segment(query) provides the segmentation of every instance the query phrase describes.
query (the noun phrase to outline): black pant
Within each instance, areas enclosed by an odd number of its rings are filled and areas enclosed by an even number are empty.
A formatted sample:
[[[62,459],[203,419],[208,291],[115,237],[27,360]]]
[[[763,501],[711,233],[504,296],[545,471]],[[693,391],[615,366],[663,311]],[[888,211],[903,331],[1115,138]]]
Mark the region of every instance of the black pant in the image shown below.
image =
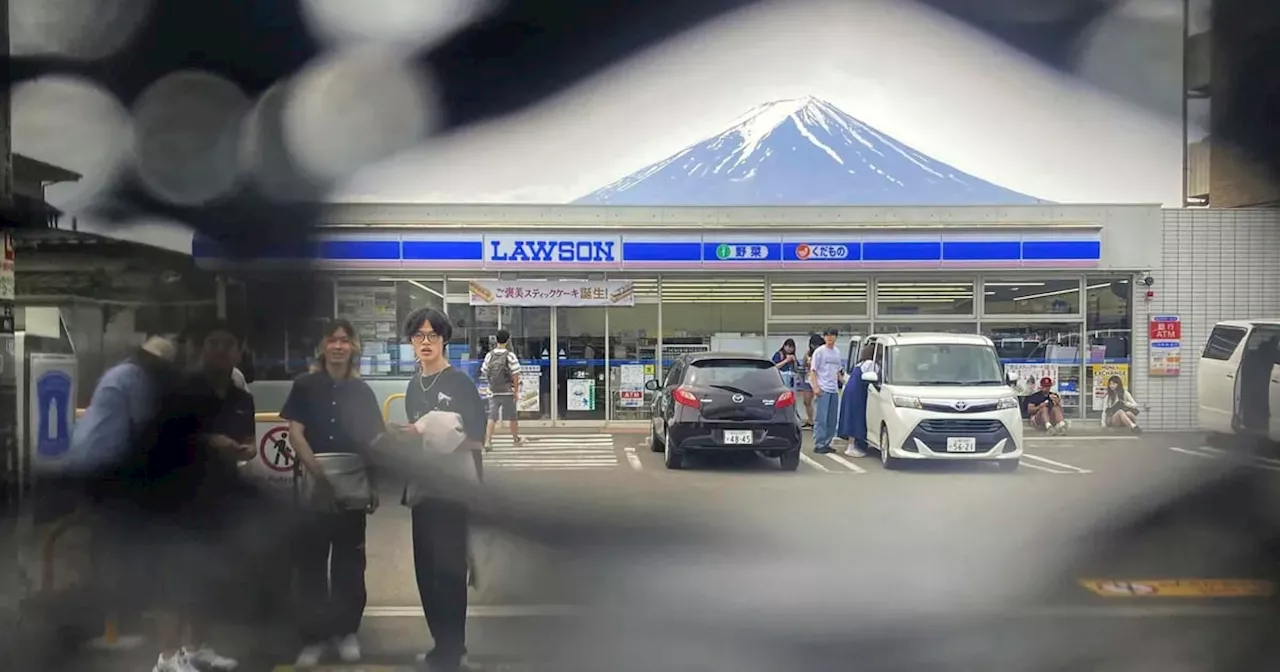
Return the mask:
[[[304,522],[296,552],[295,560],[298,576],[301,634],[306,642],[317,642],[358,632],[367,600],[365,581],[366,557],[366,515],[362,510],[336,513],[314,513]]]
[[[442,665],[456,664],[466,653],[465,645],[468,590],[467,580],[468,566],[468,513],[464,505],[452,501],[428,500],[412,508],[412,538],[416,579],[427,623],[435,644],[430,659]]]

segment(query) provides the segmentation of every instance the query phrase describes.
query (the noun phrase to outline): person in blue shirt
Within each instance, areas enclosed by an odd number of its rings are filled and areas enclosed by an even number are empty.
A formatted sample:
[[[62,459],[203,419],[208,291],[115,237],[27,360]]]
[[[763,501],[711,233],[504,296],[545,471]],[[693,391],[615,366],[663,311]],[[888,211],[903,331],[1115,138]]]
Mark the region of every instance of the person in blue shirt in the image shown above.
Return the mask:
[[[839,332],[836,328],[827,328],[823,334],[824,344],[814,350],[810,357],[809,378],[810,385],[813,391],[815,412],[813,433],[814,437],[814,452],[820,454],[836,452],[830,444],[838,431],[838,422],[840,391],[845,376],[843,359],[836,344]]]

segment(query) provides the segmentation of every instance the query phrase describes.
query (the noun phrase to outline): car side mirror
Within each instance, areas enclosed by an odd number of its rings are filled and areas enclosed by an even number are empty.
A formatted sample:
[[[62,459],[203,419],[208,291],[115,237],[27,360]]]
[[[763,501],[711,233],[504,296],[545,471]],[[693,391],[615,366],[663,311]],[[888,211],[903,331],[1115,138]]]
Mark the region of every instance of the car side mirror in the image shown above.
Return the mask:
[[[879,377],[877,372],[871,371],[862,373],[860,378],[864,382],[872,384],[877,384],[879,381]]]
[[[651,379],[645,382],[645,389],[652,391],[657,391],[659,388],[659,384],[657,380]]]
[[[1019,381],[1019,374],[1015,371],[1009,371],[1005,373],[1008,384],[1013,385],[1017,385]]]

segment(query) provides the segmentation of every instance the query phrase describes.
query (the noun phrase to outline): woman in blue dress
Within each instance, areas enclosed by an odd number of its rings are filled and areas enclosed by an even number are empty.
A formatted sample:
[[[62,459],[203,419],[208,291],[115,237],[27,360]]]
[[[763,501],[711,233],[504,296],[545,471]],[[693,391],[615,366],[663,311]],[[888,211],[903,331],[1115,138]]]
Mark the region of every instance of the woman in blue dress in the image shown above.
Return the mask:
[[[874,361],[874,345],[867,345],[860,352],[857,362],[842,395],[837,432],[837,436],[850,442],[844,454],[851,457],[866,457],[867,435],[868,430],[866,421],[867,391],[868,384],[860,380],[863,373],[876,371],[876,365]]]

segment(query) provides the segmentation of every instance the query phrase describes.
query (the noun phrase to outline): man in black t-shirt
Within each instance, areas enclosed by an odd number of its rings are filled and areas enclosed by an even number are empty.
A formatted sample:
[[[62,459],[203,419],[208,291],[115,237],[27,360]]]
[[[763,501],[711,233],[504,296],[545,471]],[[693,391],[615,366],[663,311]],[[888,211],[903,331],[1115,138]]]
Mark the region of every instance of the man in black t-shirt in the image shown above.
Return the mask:
[[[380,407],[372,388],[358,377],[359,340],[353,325],[344,320],[335,320],[324,328],[320,354],[322,369],[296,378],[280,414],[289,424],[289,438],[310,484],[307,519],[295,544],[294,560],[298,575],[302,637],[306,643],[296,660],[299,667],[317,666],[331,647],[345,663],[357,663],[362,656],[357,636],[367,600],[365,580],[366,560],[366,517],[378,509],[377,487],[371,469],[362,464],[367,458],[367,450],[385,431]],[[368,486],[367,499],[358,504],[342,501],[335,475],[323,465],[342,465],[345,474],[363,473]]]
[[[431,652],[420,657],[431,672],[453,672],[464,669],[466,621],[468,590],[468,512],[464,503],[442,497],[410,497],[407,488],[404,503],[412,508],[412,540],[416,578],[425,615],[435,646]],[[446,346],[452,335],[452,326],[447,316],[434,309],[419,309],[406,318],[403,335],[413,344],[419,367],[406,389],[405,404],[407,416],[411,423],[434,411],[457,414],[463,436],[453,452],[470,453],[478,479],[482,473],[482,454],[487,422],[487,407],[472,378],[450,365],[446,355]]]
[[[1066,427],[1062,405],[1059,395],[1053,390],[1054,382],[1050,377],[1044,377],[1040,382],[1040,390],[1027,397],[1025,401],[1028,417],[1034,427],[1048,433],[1065,433]]]

